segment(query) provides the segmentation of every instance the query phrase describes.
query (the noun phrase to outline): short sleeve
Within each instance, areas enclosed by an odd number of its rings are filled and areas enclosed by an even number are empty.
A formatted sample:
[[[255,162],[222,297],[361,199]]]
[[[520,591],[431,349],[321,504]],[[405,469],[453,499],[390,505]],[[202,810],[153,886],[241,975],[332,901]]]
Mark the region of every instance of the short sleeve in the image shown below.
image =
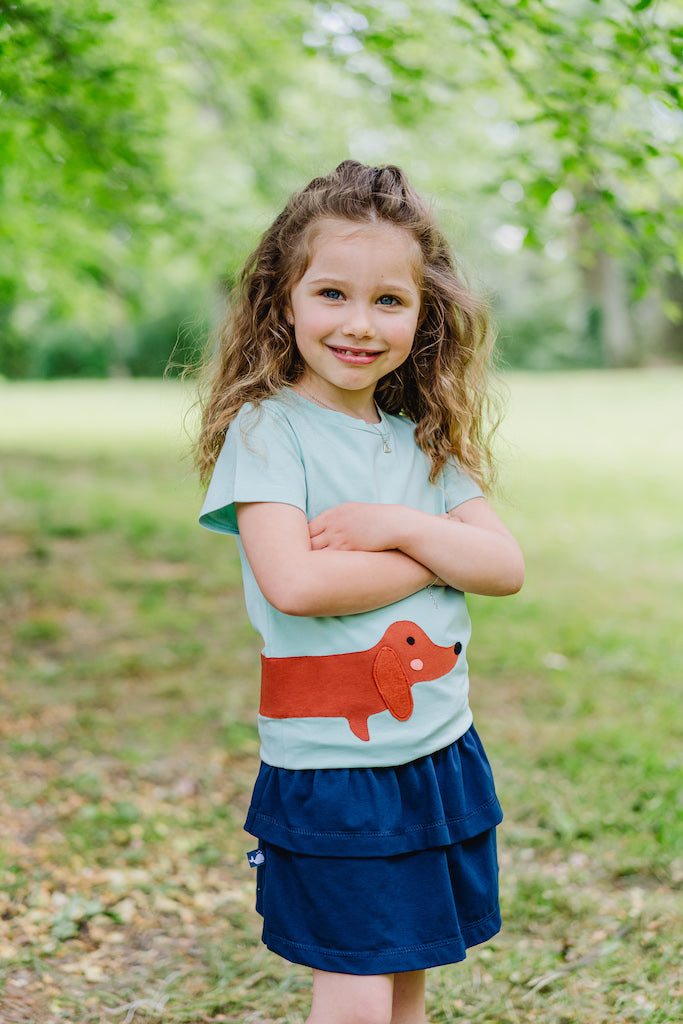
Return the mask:
[[[228,429],[224,444],[216,462],[199,518],[200,525],[213,532],[239,534],[234,502],[277,502],[294,505],[306,512],[306,484],[302,455],[295,431],[274,402],[263,402],[259,408],[245,404]]]
[[[449,462],[445,465],[442,475],[442,485],[447,495],[447,511],[473,498],[480,497],[484,494],[478,484],[468,476],[456,462]]]

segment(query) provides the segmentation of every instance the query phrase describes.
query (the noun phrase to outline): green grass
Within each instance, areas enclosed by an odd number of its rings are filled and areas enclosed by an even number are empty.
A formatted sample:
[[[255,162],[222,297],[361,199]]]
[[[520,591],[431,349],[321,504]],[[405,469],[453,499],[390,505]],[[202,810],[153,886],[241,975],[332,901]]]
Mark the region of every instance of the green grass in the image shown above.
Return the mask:
[[[235,545],[195,527],[200,495],[183,452],[182,418],[191,400],[177,383],[0,384],[2,660],[0,750],[0,1020],[38,1024],[137,1020],[182,1024],[215,1021],[302,1024],[310,994],[308,973],[262,950],[245,852],[253,842],[240,831],[258,755],[254,724],[259,643],[245,619]],[[683,371],[666,370],[510,377],[510,411],[504,426],[504,496],[496,504],[523,544],[528,577],[522,594],[503,600],[473,599],[472,703],[494,767],[506,817],[499,836],[504,932],[458,965],[429,972],[430,1022],[674,1022],[683,1016],[681,961],[683,853],[681,671]]]

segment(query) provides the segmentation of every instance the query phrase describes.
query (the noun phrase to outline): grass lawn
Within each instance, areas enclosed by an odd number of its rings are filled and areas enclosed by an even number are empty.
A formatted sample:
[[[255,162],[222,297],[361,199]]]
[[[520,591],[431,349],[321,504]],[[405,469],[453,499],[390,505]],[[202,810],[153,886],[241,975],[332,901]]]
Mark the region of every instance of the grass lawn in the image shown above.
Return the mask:
[[[1,557],[0,695],[0,1020],[3,1024],[204,1023],[303,1024],[310,995],[309,974],[262,949],[245,852],[254,844],[241,828],[257,763],[258,641],[245,618],[235,544],[195,527],[201,496],[183,452],[182,417],[190,402],[178,384],[157,382],[0,384]],[[496,506],[521,540],[527,560],[527,581],[521,595],[501,600],[472,598],[472,704],[494,768],[506,818],[499,835],[504,932],[471,952],[466,963],[429,972],[429,1022],[668,1023],[683,1019],[682,936],[683,825],[681,596],[683,580],[683,370],[667,368],[637,372],[510,376],[509,414],[505,422],[503,493]]]

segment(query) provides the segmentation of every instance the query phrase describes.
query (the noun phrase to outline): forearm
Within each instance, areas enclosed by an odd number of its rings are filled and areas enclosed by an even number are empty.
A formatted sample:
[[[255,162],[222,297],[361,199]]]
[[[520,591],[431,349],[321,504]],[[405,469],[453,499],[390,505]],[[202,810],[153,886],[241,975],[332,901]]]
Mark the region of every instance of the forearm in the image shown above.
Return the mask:
[[[434,516],[417,510],[401,507],[397,515],[392,537],[396,547],[425,566],[446,584],[461,591],[490,596],[501,596],[517,592],[521,587],[524,575],[523,559],[516,541],[509,532],[490,529],[444,516]]]
[[[405,553],[398,551],[338,551],[328,550],[306,552],[280,574],[272,575],[265,585],[264,595],[271,604],[284,613],[297,616],[335,616],[360,613],[386,606],[418,592],[434,581],[434,573]]]
[[[308,525],[303,512],[292,506],[273,503],[237,504],[237,516],[242,544],[257,583],[267,601],[281,612],[298,616],[333,616],[358,613],[389,605],[424,588],[434,580],[434,574],[407,554],[394,550],[314,550],[310,541]]]
[[[479,497],[464,502],[449,514],[433,514],[402,505],[362,503],[344,503],[323,512],[308,524],[314,550],[388,551],[399,550],[427,568],[445,584],[462,591],[492,596],[515,593],[523,585],[524,565],[519,546],[506,526],[484,499]]]

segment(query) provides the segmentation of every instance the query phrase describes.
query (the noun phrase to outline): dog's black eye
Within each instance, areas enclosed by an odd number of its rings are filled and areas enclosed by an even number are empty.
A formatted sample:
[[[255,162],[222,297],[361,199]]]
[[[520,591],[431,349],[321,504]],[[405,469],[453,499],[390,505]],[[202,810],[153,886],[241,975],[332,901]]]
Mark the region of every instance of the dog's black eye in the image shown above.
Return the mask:
[[[412,636],[408,636],[406,641],[409,645],[413,645],[415,644],[415,640]]]

